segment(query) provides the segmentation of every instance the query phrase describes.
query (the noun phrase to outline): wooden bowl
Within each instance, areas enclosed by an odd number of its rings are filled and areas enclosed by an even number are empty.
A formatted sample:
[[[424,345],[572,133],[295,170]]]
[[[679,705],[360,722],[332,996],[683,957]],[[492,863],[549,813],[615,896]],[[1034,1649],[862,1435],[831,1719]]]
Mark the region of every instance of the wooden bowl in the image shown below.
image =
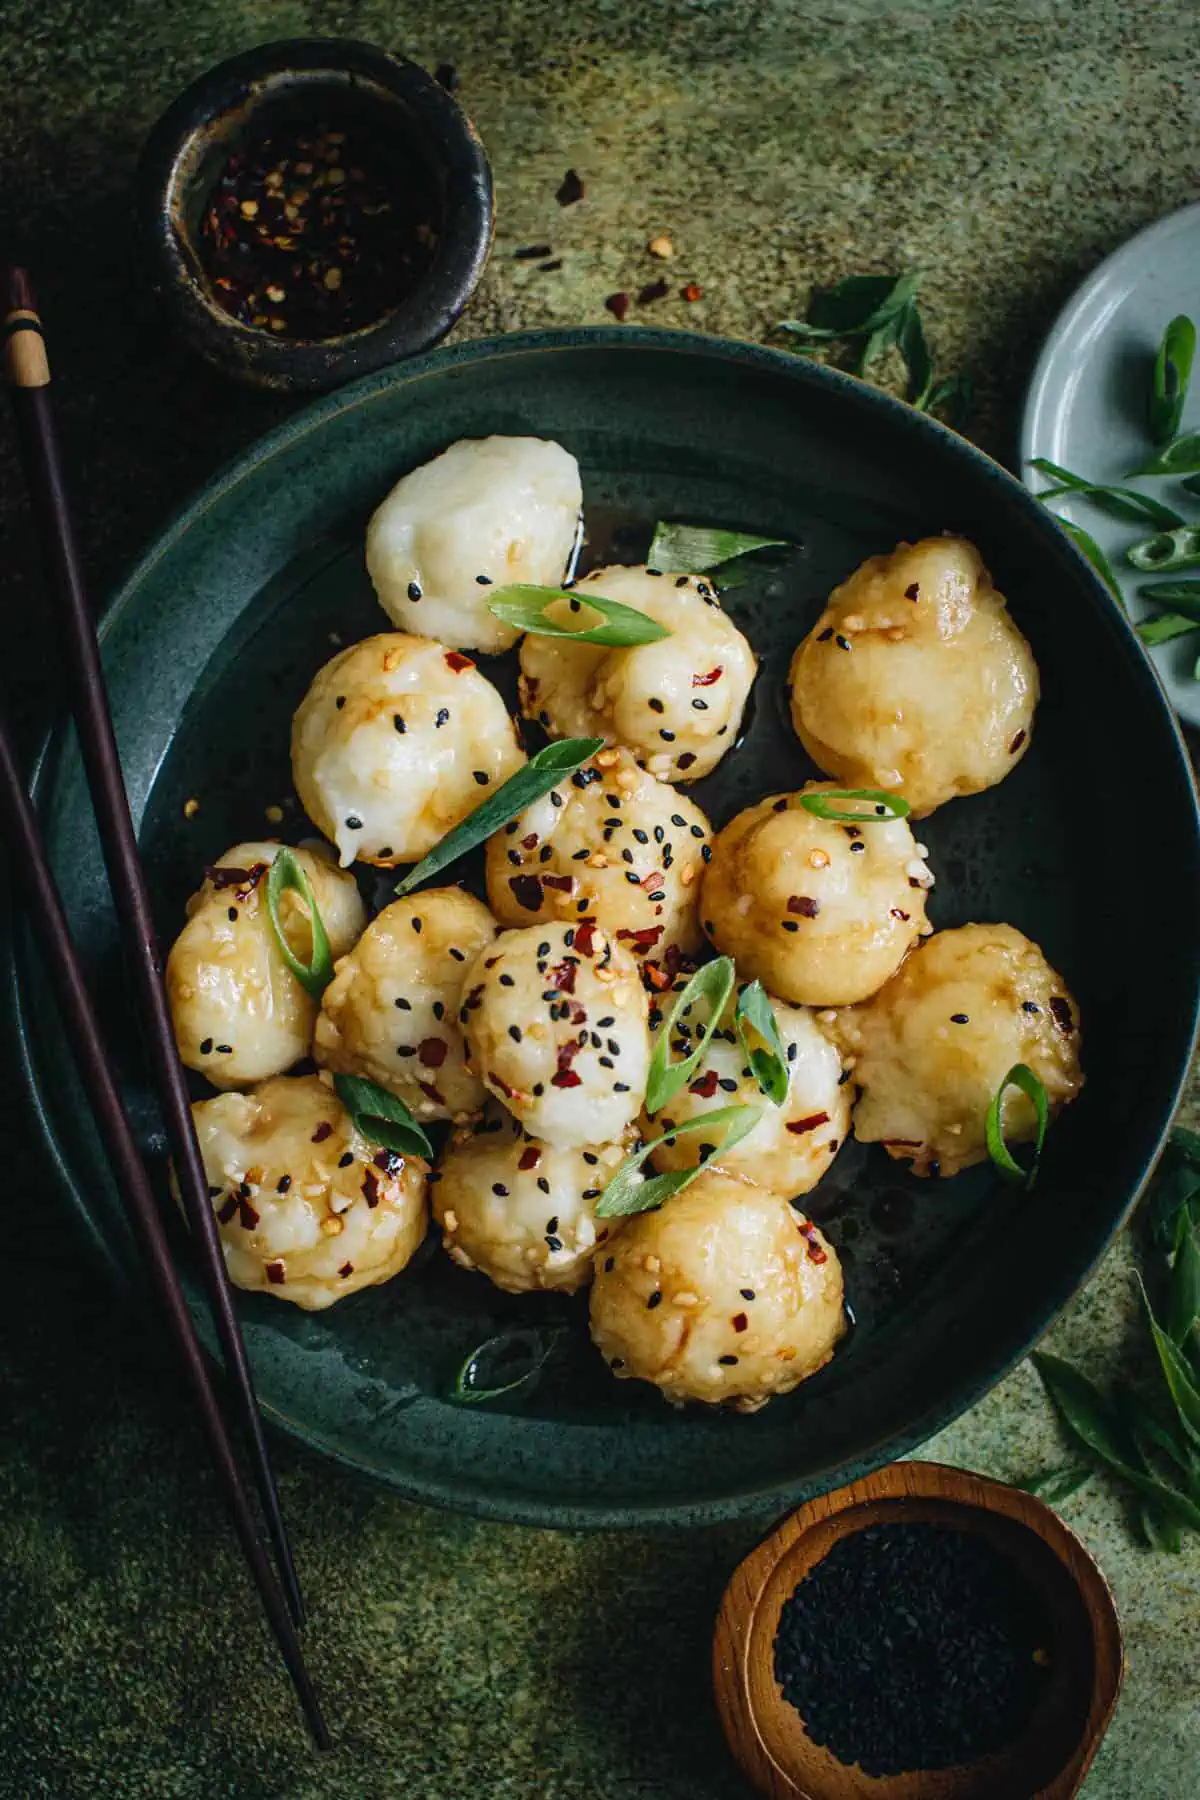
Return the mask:
[[[714,1638],[714,1680],[719,1713],[731,1749],[747,1775],[771,1800],[1067,1800],[1077,1793],[1114,1711],[1123,1673],[1122,1634],[1112,1595],[1098,1567],[1077,1539],[1044,1503],[1019,1489],[959,1469],[932,1463],[901,1462],[810,1502],[784,1520],[737,1568],[724,1594]],[[1041,1595],[1050,1619],[1050,1678],[1024,1732],[1005,1750],[965,1766],[872,1779],[809,1739],[801,1716],[783,1696],[774,1674],[774,1644],[782,1607],[799,1582],[841,1538],[870,1524],[931,1521],[984,1535]]]

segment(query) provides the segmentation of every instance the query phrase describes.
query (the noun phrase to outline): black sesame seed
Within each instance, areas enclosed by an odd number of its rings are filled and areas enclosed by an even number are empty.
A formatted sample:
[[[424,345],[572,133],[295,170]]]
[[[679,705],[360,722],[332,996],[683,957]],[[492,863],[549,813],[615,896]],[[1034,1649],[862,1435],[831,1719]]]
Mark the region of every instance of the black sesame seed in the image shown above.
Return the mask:
[[[833,635],[833,627],[828,627],[818,634],[817,642],[823,642],[828,641]]]
[[[613,1085],[614,1092],[625,1093],[631,1091],[629,1084],[617,1081]]]
[[[675,742],[675,733],[665,728],[660,730],[659,735],[662,740],[668,742]]]
[[[277,1192],[282,1194],[288,1192],[292,1184],[292,1177],[286,1174],[282,1176],[277,1184]]]
[[[536,1184],[541,1193],[550,1194],[550,1185],[548,1179],[543,1176],[538,1176]]]
[[[492,579],[485,574],[480,574],[475,577],[477,585],[492,585]]]
[[[648,1310],[654,1310],[661,1304],[663,1296],[661,1290],[655,1290],[649,1297],[646,1304]]]
[[[409,582],[407,590],[409,599],[414,602],[419,601],[422,597],[422,590],[418,582],[414,580]]]
[[[415,933],[420,934],[423,928],[423,920],[419,917],[414,917],[411,921],[411,927]]]
[[[557,1251],[562,1249],[562,1240],[557,1236],[549,1233],[545,1238],[546,1245],[552,1252]]]
[[[960,1024],[965,1024],[969,1022],[969,1015],[962,1013],[957,1013],[950,1016],[953,1023]]]
[[[401,715],[395,714],[393,717],[393,725],[398,734],[404,734],[407,728],[405,721]]]
[[[344,822],[347,829],[354,830],[361,830],[363,825],[362,820],[355,815],[348,815]]]
[[[342,696],[337,696],[335,700],[335,708],[341,711],[344,707],[346,702],[346,698],[343,694]]]
[[[840,634],[835,635],[835,641],[838,647],[845,651],[850,651],[852,647],[850,641]]]
[[[233,1053],[233,1047],[228,1044],[217,1044],[216,1048],[217,1054],[222,1054],[229,1055]]]
[[[706,863],[711,862],[712,853],[712,849],[710,845],[706,843],[702,846],[701,852],[702,860]]]
[[[484,771],[475,770],[473,773],[473,778],[478,785],[488,785],[490,781],[490,776]]]
[[[513,1041],[518,1043],[522,1041],[522,1033],[519,1026],[513,1024],[508,1027],[508,1035]]]
[[[699,710],[703,711],[708,710],[708,703],[702,697],[697,697],[692,699],[691,705],[694,710]]]
[[[449,948],[449,954],[454,961],[461,962],[465,960],[465,952],[455,947]]]
[[[212,1053],[213,1049],[214,1041],[211,1037],[207,1037],[200,1043],[200,1053],[203,1055],[208,1055]]]
[[[786,919],[779,921],[781,929],[789,933],[796,933],[799,929],[799,924],[795,921]]]
[[[436,728],[440,728],[449,721],[450,714],[448,708],[441,708],[436,715],[434,723]]]
[[[498,979],[501,986],[507,987],[511,987],[515,986],[515,978],[506,972],[502,972]]]
[[[749,1301],[755,1300],[756,1292],[753,1288],[744,1288],[739,1289],[741,1297]]]
[[[499,1197],[509,1197],[509,1191],[507,1187],[501,1183],[496,1182],[492,1184],[492,1193]]]
[[[851,853],[863,853],[867,847],[864,842],[857,840],[850,843],[849,848]]]
[[[594,1166],[598,1163],[599,1158],[596,1154],[585,1149],[582,1153],[582,1158],[587,1165]]]
[[[544,1094],[544,1084],[540,1082],[533,1084],[532,1093],[535,1098],[541,1098]]]
[[[648,702],[649,708],[656,713],[661,714],[665,711],[664,702],[659,698],[655,697],[651,697]]]
[[[733,1354],[724,1354],[719,1357],[719,1363],[723,1365],[730,1366],[737,1364],[738,1360],[737,1356]]]
[[[625,880],[635,886],[640,886],[640,879],[636,872],[629,870],[625,870]]]
[[[354,1160],[353,1152],[345,1152],[339,1159],[338,1168],[344,1168],[350,1166]]]

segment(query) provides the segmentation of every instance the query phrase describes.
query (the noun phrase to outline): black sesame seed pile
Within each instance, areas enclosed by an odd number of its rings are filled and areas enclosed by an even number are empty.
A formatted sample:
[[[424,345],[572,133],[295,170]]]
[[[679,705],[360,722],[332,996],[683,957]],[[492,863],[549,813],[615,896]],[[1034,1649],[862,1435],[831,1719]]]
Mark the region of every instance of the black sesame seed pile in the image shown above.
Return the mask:
[[[1030,1718],[1049,1676],[1048,1623],[1041,1601],[1000,1551],[981,1535],[931,1523],[874,1524],[840,1539],[784,1602],[775,1644],[774,1671],[784,1697],[799,1711],[810,1739],[872,1778],[974,1762],[1014,1741]]]

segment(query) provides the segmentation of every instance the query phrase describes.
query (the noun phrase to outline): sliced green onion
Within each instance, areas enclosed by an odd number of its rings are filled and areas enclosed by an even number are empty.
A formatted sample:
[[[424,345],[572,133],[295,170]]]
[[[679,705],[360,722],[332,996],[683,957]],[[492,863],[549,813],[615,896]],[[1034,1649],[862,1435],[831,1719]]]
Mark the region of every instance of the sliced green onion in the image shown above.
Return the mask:
[[[272,861],[266,885],[267,913],[278,947],[288,967],[314,999],[319,1000],[333,976],[333,962],[328,938],[308,875],[294,852],[286,847],[280,847]],[[312,951],[310,962],[306,964],[297,957],[288,940],[279,917],[280,906],[284,893],[290,890],[296,893],[307,909],[311,935]]]
[[[357,1130],[370,1141],[403,1155],[417,1155],[432,1160],[433,1150],[426,1133],[402,1101],[380,1086],[364,1078],[345,1074],[335,1074],[333,1087]]]
[[[613,647],[631,647],[660,641],[672,635],[668,629],[641,611],[590,592],[583,596],[560,588],[523,584],[515,584],[496,589],[488,601],[489,609],[495,616],[524,632],[546,637],[573,638],[582,643]],[[608,622],[578,630],[555,622],[546,616],[548,608],[557,601],[568,602],[571,612],[579,614],[585,607]]]
[[[1170,531],[1163,532],[1135,544],[1126,551],[1128,561],[1141,571],[1158,572],[1200,564],[1200,526],[1181,526]]]
[[[1126,604],[1116,575],[1107,557],[1093,538],[1083,527],[1054,515],[1060,527],[1076,544],[1105,584],[1121,609],[1126,611]]]
[[[571,738],[552,743],[535,755],[442,840],[394,889],[398,896],[404,896],[492,835],[497,829],[555,787],[557,783],[577,770],[604,746],[603,738]]]
[[[1148,422],[1151,436],[1155,443],[1163,443],[1173,438],[1178,431],[1188,390],[1196,344],[1196,329],[1190,318],[1181,314],[1172,319],[1165,329],[1153,366],[1150,394],[1148,398]]]
[[[704,573],[719,565],[763,549],[790,547],[787,540],[685,523],[658,521],[647,557],[647,567],[664,572]]]
[[[470,1352],[458,1370],[447,1397],[453,1403],[463,1405],[481,1404],[532,1385],[543,1370],[564,1334],[561,1330],[545,1331],[538,1328],[514,1328],[487,1339]]]
[[[1200,623],[1200,578],[1161,582],[1138,588],[1141,597],[1157,605],[1167,606],[1183,617]]]
[[[1151,647],[1171,641],[1178,637],[1200,629],[1200,619],[1189,619],[1177,613],[1164,613],[1152,619],[1139,622],[1135,628],[1143,643]]]
[[[735,1010],[735,1026],[744,1052],[761,1091],[778,1107],[787,1099],[789,1081],[786,1054],[773,1007],[760,981],[756,980],[741,990]]]
[[[1189,475],[1200,471],[1200,431],[1193,431],[1176,437],[1161,447],[1147,464],[1128,472],[1132,475]]]
[[[653,1114],[684,1086],[705,1055],[710,1040],[728,1003],[735,981],[735,967],[732,958],[721,956],[699,968],[678,995],[668,1017],[659,1031],[650,1063],[645,1098],[646,1112]],[[708,1018],[696,1029],[694,1048],[686,1058],[677,1062],[671,1061],[671,1041],[681,1020],[704,1000],[709,1004]]]
[[[1041,491],[1036,497],[1046,503],[1070,493],[1089,498],[1115,516],[1148,523],[1167,530],[1175,528],[1185,522],[1180,514],[1153,497],[1127,488],[1096,483],[1045,458],[1034,458],[1029,466],[1059,483],[1058,487]]]
[[[1009,1070],[989,1105],[986,1120],[986,1144],[993,1164],[1006,1179],[1031,1188],[1035,1180],[1049,1122],[1049,1104],[1045,1089],[1040,1079],[1026,1064],[1018,1063]],[[1037,1132],[1032,1163],[1027,1170],[1017,1162],[1008,1149],[1004,1139],[1002,1117],[1004,1096],[1009,1087],[1016,1087],[1033,1103],[1037,1117]]]
[[[668,1132],[646,1144],[623,1163],[607,1185],[595,1209],[597,1218],[627,1216],[655,1209],[694,1180],[724,1152],[730,1150],[753,1130],[762,1117],[762,1109],[756,1106],[736,1105],[705,1112],[674,1127]],[[640,1179],[640,1168],[659,1146],[673,1144],[678,1137],[702,1131],[711,1134],[720,1129],[724,1134],[709,1155],[692,1168],[659,1174],[644,1180]]]
[[[892,822],[908,817],[911,811],[909,803],[900,794],[891,794],[880,790],[858,789],[854,790],[830,790],[814,793],[803,793],[798,796],[800,803],[808,812],[821,819],[837,822],[860,823]],[[839,807],[838,802],[859,801],[869,804],[871,810],[846,810]]]

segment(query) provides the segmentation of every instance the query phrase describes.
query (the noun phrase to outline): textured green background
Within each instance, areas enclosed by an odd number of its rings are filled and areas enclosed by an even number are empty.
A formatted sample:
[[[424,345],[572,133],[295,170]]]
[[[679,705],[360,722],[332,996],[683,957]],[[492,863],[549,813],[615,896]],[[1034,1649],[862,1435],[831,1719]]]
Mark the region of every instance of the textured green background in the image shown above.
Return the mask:
[[[856,270],[918,265],[927,270],[927,315],[941,364],[974,367],[983,393],[975,434],[1004,456],[1037,339],[1080,274],[1134,229],[1196,194],[1196,8],[1182,0],[1147,8],[1111,0],[936,0],[923,6],[855,0],[642,0],[565,7],[560,0],[321,5],[5,0],[0,117],[0,251],[31,262],[51,334],[62,420],[96,592],[102,591],[189,489],[286,411],[288,404],[223,387],[160,338],[128,278],[128,177],[145,128],[182,83],[236,48],[303,31],[361,35],[432,64],[451,61],[495,163],[499,216],[496,255],[464,332],[605,319],[604,295],[654,278],[645,241],[665,229],[679,248],[669,274],[704,284],[699,305],[664,299],[647,318],[758,338],[817,281]],[[490,1526],[412,1508],[281,1443],[277,1466],[314,1616],[307,1640],[340,1741],[326,1762],[309,1756],[155,1339],[115,1309],[63,1228],[57,1197],[27,1141],[18,1099],[9,1105],[0,1507],[0,1795],[5,1800],[463,1800],[734,1800],[748,1791],[724,1753],[707,1695],[708,1637],[718,1594],[756,1527],[587,1539]],[[1114,1580],[1128,1636],[1126,1695],[1086,1791],[1092,1800],[1190,1800],[1200,1787],[1196,1678],[1200,1553],[1156,1558],[1136,1546],[1120,1497],[1096,1482],[1063,1506]],[[30,743],[56,692],[7,433],[1,433],[7,681]],[[1063,1454],[1037,1381],[1023,1367],[931,1451],[1003,1476],[1026,1472]],[[1054,1333],[1054,1347],[1113,1369],[1133,1354],[1132,1258],[1122,1245]],[[586,179],[587,201],[564,213],[552,195],[568,164]],[[545,275],[510,252],[548,240],[565,266]]]

